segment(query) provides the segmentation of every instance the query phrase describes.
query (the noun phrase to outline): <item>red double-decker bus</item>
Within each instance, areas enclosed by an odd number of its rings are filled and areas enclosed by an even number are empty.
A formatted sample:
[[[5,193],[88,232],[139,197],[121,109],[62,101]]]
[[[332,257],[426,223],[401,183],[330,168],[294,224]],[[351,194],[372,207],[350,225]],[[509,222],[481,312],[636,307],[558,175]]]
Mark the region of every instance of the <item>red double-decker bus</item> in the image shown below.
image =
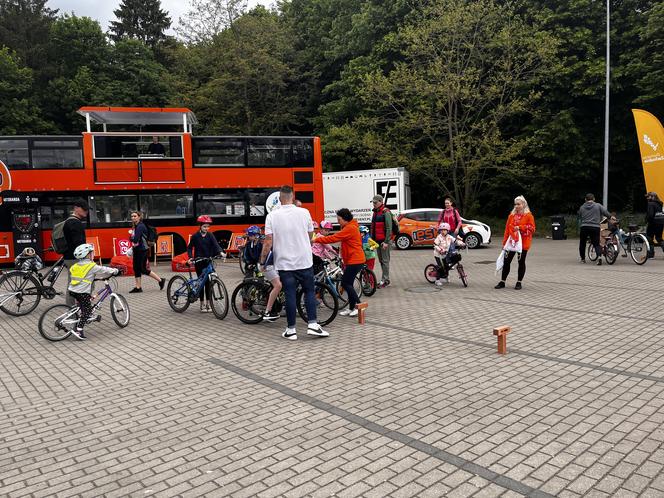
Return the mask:
[[[143,108],[83,107],[78,112],[86,119],[86,131],[80,136],[0,136],[0,189],[3,203],[0,207],[0,264],[13,262],[15,256],[26,246],[33,247],[48,260],[58,258],[56,254],[43,251],[50,246],[52,227],[68,216],[76,199],[85,198],[90,205],[86,234],[98,238],[102,258],[109,259],[114,255],[114,239],[128,239],[130,211],[139,209],[162,236],[172,234],[175,254],[183,252],[200,214],[210,215],[214,221],[213,231],[222,244],[227,244],[233,233],[240,232],[250,225],[265,223],[267,198],[283,184],[293,185],[297,198],[317,221],[324,217],[321,150],[319,137],[209,136],[193,136],[192,131],[197,122],[193,113],[185,108]]]

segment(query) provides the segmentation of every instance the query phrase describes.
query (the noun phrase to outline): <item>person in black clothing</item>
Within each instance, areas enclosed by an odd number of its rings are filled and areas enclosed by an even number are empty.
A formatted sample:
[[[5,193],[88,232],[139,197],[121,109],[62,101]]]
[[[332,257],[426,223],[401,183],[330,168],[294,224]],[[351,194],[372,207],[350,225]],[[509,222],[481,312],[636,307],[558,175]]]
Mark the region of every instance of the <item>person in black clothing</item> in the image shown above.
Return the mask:
[[[148,260],[148,249],[147,240],[148,232],[147,228],[143,222],[141,213],[137,211],[131,211],[131,220],[134,228],[130,231],[131,235],[130,240],[132,243],[133,268],[135,277],[136,285],[129,293],[138,293],[142,292],[141,281],[141,275],[147,275],[159,282],[159,287],[161,291],[165,284],[165,279],[158,276],[155,272],[151,271]]]
[[[247,237],[247,241],[243,250],[243,259],[245,265],[258,265],[263,247],[260,237],[261,231],[259,227],[254,225],[246,229]]]
[[[656,240],[664,252],[664,245],[662,242],[662,233],[664,229],[664,213],[662,212],[663,204],[656,192],[649,192],[646,196],[648,202],[646,219],[647,223],[646,235],[649,242],[649,258],[654,258],[654,241]]]
[[[204,258],[213,257],[219,255],[225,258],[225,254],[213,234],[209,233],[210,226],[212,222],[211,216],[203,215],[196,219],[200,225],[200,229],[192,236],[188,246],[187,251],[189,258],[188,265],[193,258]],[[206,281],[204,292],[199,293],[201,312],[211,312],[210,303],[211,291],[209,279]],[[195,263],[195,269],[197,276],[200,276],[208,265],[208,261],[200,261]],[[205,298],[205,306],[204,303],[204,296]]]
[[[166,151],[165,152],[165,147],[160,143],[159,142],[159,138],[155,136],[154,136],[152,140],[152,142],[148,147],[148,153],[151,154],[159,154],[163,156],[165,155]]]
[[[86,236],[84,222],[87,218],[89,207],[87,202],[83,199],[75,200],[73,211],[69,219],[66,220],[63,229],[64,236],[67,243],[67,249],[64,253],[64,264],[68,269],[78,261],[74,256],[73,251],[80,245],[86,243]],[[74,298],[67,292],[65,297],[67,305],[73,306],[75,302]],[[71,282],[71,275],[68,271],[68,276],[67,289]]]

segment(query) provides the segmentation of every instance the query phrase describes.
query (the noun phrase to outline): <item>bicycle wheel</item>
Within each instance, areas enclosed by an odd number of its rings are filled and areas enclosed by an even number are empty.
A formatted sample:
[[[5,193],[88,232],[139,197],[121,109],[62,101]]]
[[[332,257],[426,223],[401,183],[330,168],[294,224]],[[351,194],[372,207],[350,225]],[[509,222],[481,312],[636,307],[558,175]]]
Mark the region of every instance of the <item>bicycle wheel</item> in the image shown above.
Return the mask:
[[[587,251],[588,259],[593,262],[597,260],[598,256],[594,246],[593,244],[589,242],[587,247]]]
[[[430,264],[425,267],[424,272],[425,279],[430,283],[435,283],[438,277],[438,266],[434,264]]]
[[[189,307],[190,301],[190,296],[192,292],[191,286],[185,278],[179,274],[170,279],[167,288],[167,297],[169,305],[175,312],[182,313]]]
[[[314,285],[314,292],[316,309],[317,321],[321,326],[325,326],[334,320],[340,308],[339,301],[333,289],[327,285],[322,283],[316,282]],[[298,313],[302,319],[308,323],[304,293],[301,287],[297,290],[296,300]]]
[[[227,290],[222,280],[217,277],[210,277],[210,304],[215,317],[221,320],[225,318],[228,312],[229,306],[229,302]]]
[[[377,286],[377,279],[373,271],[367,267],[366,267],[361,270],[360,275],[360,280],[362,292],[365,296],[370,297],[376,292]]]
[[[23,271],[11,271],[0,276],[0,309],[6,313],[13,316],[23,316],[28,314],[34,310],[38,305],[41,299],[41,284],[31,272]]]
[[[130,319],[130,311],[127,300],[123,295],[115,294],[111,296],[110,303],[110,308],[112,317],[114,321],[118,327],[122,328],[126,327],[129,323]]]
[[[468,287],[468,278],[464,268],[462,264],[458,262],[457,267],[457,269],[458,273],[464,287]]]
[[[648,259],[649,244],[646,238],[643,234],[634,234],[629,242],[629,249],[630,255],[633,261],[638,265],[643,265]]]
[[[605,254],[604,254],[606,262],[610,265],[614,264],[618,256],[619,248],[613,243],[607,242],[605,249]]]
[[[265,310],[271,286],[268,284],[264,284],[254,281],[245,281],[236,287],[231,298],[231,306],[238,319],[244,323],[251,324],[256,324],[262,321],[262,315]]]
[[[242,249],[239,253],[238,259],[239,261],[240,269],[243,275],[247,275],[248,271],[248,269],[243,257],[243,252]]]
[[[58,304],[47,308],[41,316],[38,323],[38,328],[41,336],[50,341],[56,342],[68,338],[78,322],[78,316],[77,314],[78,306],[71,307],[65,304]]]

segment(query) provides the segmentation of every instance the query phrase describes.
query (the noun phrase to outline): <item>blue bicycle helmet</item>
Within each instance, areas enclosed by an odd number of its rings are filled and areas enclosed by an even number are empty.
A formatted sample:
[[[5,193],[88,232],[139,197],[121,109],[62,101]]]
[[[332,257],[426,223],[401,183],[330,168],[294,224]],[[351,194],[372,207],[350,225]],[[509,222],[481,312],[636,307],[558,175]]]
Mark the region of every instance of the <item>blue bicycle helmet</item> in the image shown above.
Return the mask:
[[[246,231],[247,235],[260,235],[261,231],[261,229],[257,226],[254,225],[247,228]]]
[[[359,227],[359,231],[362,233],[368,233],[370,232],[369,227],[362,225]]]

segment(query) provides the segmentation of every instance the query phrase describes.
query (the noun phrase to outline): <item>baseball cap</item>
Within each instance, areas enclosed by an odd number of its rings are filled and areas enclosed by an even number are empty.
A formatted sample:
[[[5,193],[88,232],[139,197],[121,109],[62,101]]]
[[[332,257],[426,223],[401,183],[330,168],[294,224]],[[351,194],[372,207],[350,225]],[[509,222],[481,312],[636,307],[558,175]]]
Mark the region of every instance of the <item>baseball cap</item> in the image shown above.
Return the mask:
[[[383,196],[382,196],[378,194],[376,195],[374,195],[372,199],[372,202],[376,201],[383,202]]]

